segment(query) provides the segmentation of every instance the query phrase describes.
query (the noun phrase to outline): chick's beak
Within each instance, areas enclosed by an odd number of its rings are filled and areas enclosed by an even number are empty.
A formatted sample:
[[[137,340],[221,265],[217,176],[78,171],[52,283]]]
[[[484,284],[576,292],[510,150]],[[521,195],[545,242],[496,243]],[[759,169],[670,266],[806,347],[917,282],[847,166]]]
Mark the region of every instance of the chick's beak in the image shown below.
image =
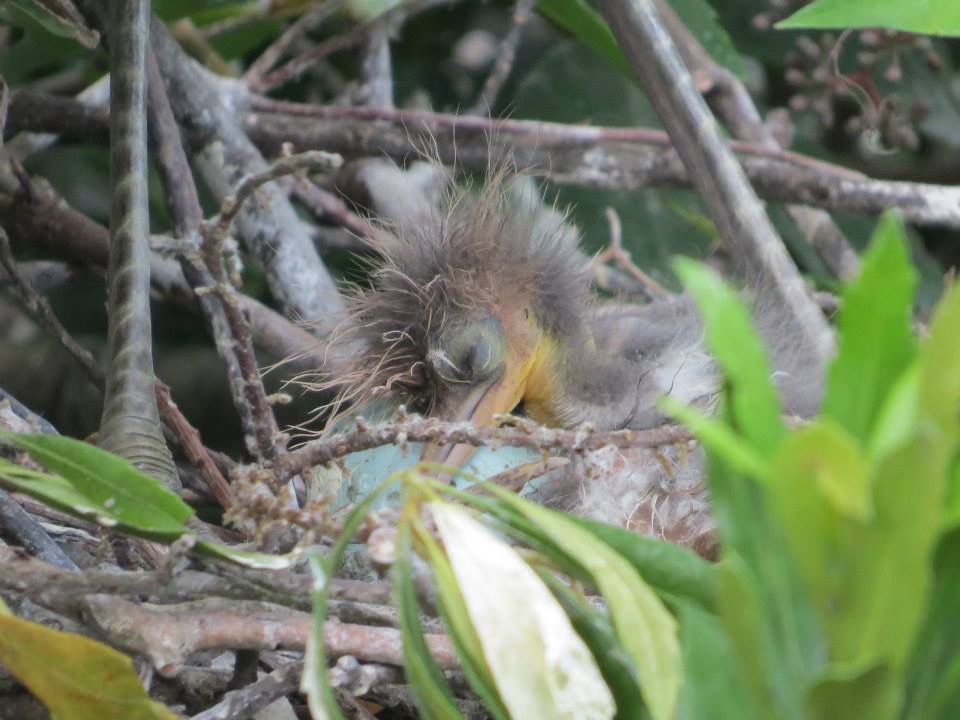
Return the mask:
[[[495,415],[512,411],[524,395],[525,379],[522,373],[507,371],[502,375],[482,384],[467,386],[452,386],[444,399],[431,413],[431,417],[453,422],[468,421],[476,425],[492,425]],[[459,468],[466,464],[475,450],[474,446],[467,444],[446,444],[429,443],[424,446],[420,460]],[[446,482],[450,477],[443,477]]]

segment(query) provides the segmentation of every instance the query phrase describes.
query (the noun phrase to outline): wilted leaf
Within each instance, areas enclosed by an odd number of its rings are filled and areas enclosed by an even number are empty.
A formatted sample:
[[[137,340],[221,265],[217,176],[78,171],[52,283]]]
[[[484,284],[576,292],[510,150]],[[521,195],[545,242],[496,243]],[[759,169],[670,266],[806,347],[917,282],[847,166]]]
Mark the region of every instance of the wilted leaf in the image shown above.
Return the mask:
[[[152,478],[137,470],[124,459],[83,442],[58,435],[18,434],[0,431],[0,438],[29,452],[32,458],[57,475],[11,471],[9,464],[0,475],[0,481],[70,513],[94,519],[101,524],[113,526],[147,538],[163,541],[172,541],[184,533],[184,523],[194,512],[179,497]]]
[[[608,617],[575,592],[549,570],[540,569],[539,574],[554,594],[569,617],[574,628],[587,645],[597,662],[604,679],[611,690],[617,706],[617,720],[645,720],[649,717],[644,704],[636,668],[616,637]]]
[[[37,697],[60,720],[176,720],[176,715],[161,704],[151,700],[144,690],[129,658],[107,646],[80,635],[55,630],[15,617],[0,601],[0,663]]]
[[[905,2],[901,0],[818,0],[778,23],[776,27],[782,29],[819,28],[879,27],[930,35],[960,35],[960,5],[954,0],[926,0],[922,2]]]
[[[7,0],[14,6],[34,19],[49,32],[59,36],[71,38],[91,49],[97,46],[99,42],[99,33],[87,27],[82,16],[70,0]]]
[[[734,292],[714,271],[699,263],[679,257],[674,266],[687,291],[693,296],[705,325],[706,343],[726,377],[731,418],[736,429],[762,457],[770,457],[784,433],[779,399],[771,379],[771,371],[764,347],[752,324],[750,313]]]
[[[447,503],[432,503],[430,507],[484,652],[485,659],[504,703],[514,718],[543,717],[558,718],[612,718],[615,710],[613,699],[588,648],[574,631],[565,613],[540,579],[515,551],[472,518],[466,511]]]
[[[682,678],[682,668],[675,621],[650,587],[621,555],[574,521],[561,514],[523,500],[495,486],[488,486],[489,491],[537,526],[538,532],[577,563],[590,577],[605,600],[618,638],[638,669],[643,695],[654,720],[672,719]]]
[[[896,215],[888,214],[881,219],[864,258],[860,275],[845,288],[838,324],[838,352],[828,371],[827,388],[823,404],[823,414],[836,420],[864,445],[868,444],[884,399],[895,382],[906,369],[915,353],[915,341],[911,328],[911,314],[916,275],[911,265],[901,224]]]
[[[292,568],[299,560],[302,554],[296,551],[282,555],[240,550],[226,545],[205,540],[198,540],[195,546],[198,553],[217,558],[245,567],[256,569],[278,570]]]

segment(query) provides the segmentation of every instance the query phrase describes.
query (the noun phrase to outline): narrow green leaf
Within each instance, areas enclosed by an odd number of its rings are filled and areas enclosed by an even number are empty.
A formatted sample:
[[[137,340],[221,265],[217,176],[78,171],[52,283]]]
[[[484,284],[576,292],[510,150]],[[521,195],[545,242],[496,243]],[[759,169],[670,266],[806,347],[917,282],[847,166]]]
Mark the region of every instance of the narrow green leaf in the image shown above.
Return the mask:
[[[768,458],[779,442],[784,432],[779,399],[771,378],[771,371],[764,347],[752,324],[750,313],[731,288],[712,270],[700,263],[679,257],[674,264],[677,274],[695,301],[704,322],[707,344],[727,379],[730,413],[737,429],[757,453]]]
[[[828,617],[837,604],[838,584],[845,574],[837,571],[837,555],[844,536],[844,519],[856,521],[857,525],[873,515],[872,489],[870,485],[870,468],[856,442],[841,426],[829,420],[820,420],[793,433],[785,441],[772,461],[769,489],[770,506],[790,548],[790,556],[804,580],[805,586],[822,617]]]
[[[765,481],[768,471],[768,464],[759,452],[734,431],[729,425],[667,396],[662,398],[659,404],[664,411],[689,428],[705,448],[707,448],[721,456],[736,470],[756,480]]]
[[[568,517],[615,550],[629,562],[635,569],[658,593],[671,599],[678,597],[687,599],[700,605],[706,610],[713,610],[716,600],[716,566],[687,548],[640,535],[620,527],[575,516]]]
[[[925,0],[921,2],[905,2],[901,0],[820,0],[804,7],[776,25],[777,29],[878,27],[928,35],[960,35],[960,5],[954,0]]]
[[[586,571],[606,601],[618,638],[639,670],[643,695],[654,720],[673,719],[682,677],[682,665],[675,621],[650,587],[638,574],[626,559],[591,533],[563,515],[523,500],[504,490],[492,486],[488,489],[502,501],[512,506],[537,525],[542,532]]]
[[[847,720],[887,720],[895,717],[901,696],[899,682],[886,664],[875,664],[864,668],[854,667],[834,667],[811,688],[808,700],[808,719],[813,720],[833,720],[838,717]]]
[[[89,49],[95,48],[99,42],[99,33],[86,25],[82,16],[70,0],[6,0],[11,4],[35,20],[47,31],[59,36],[73,39]]]
[[[411,529],[408,522],[402,522],[397,526],[396,558],[392,567],[395,600],[398,611],[399,625],[403,639],[404,671],[421,716],[424,720],[454,720],[463,718],[456,706],[453,696],[427,646],[420,617],[420,611],[413,582]]]
[[[557,25],[573,35],[581,42],[595,51],[628,77],[633,78],[633,72],[608,27],[601,17],[583,0],[538,0],[537,5],[538,11]]]
[[[59,477],[40,474],[0,476],[0,481],[5,481],[23,491],[73,514],[95,519],[102,524],[116,526],[133,534],[162,541],[171,541],[184,533],[184,523],[194,512],[178,496],[147,475],[138,471],[124,459],[83,442],[58,435],[20,434],[0,431],[0,438],[29,452],[30,456]]]
[[[934,586],[924,622],[913,648],[907,672],[907,699],[902,716],[908,720],[937,719],[945,720],[960,716],[960,624],[956,620],[957,609],[960,605],[960,527],[955,527],[942,537],[939,543],[934,564]]]
[[[864,258],[860,275],[846,287],[838,320],[838,352],[828,371],[827,388],[823,403],[823,414],[836,420],[864,445],[868,444],[884,400],[891,387],[907,368],[915,353],[915,341],[911,328],[911,314],[916,274],[911,264],[902,225],[896,215],[888,212],[880,221]]]
[[[752,720],[757,717],[752,710],[736,670],[736,658],[728,638],[718,617],[693,603],[682,600],[679,605],[680,637],[684,660],[685,680],[681,697],[681,716],[690,720],[711,720],[715,718],[736,718],[740,720]]]
[[[293,552],[282,555],[240,550],[218,543],[205,540],[197,540],[195,550],[200,554],[224,560],[247,568],[275,570],[288,569],[296,565],[302,556],[301,552]]]
[[[176,715],[161,704],[151,700],[141,685],[130,658],[105,645],[80,635],[59,631],[15,617],[0,600],[0,665],[7,669],[43,703],[58,720],[176,720]]]
[[[307,641],[303,674],[301,681],[301,690],[307,697],[309,710],[313,720],[344,720],[330,684],[324,636],[324,626],[326,619],[327,598],[330,582],[339,566],[348,546],[373,504],[379,496],[397,482],[396,474],[385,479],[375,488],[348,514],[339,537],[325,559],[317,552],[308,553],[308,562],[314,582],[311,597],[313,607],[311,632]]]
[[[875,516],[867,525],[847,524],[840,543],[835,546],[830,569],[838,579],[830,613],[826,620],[832,658],[841,663],[864,667],[885,661],[894,674],[901,672],[923,615],[931,580],[931,562],[934,545],[940,526],[942,495],[945,483],[946,459],[937,433],[920,427],[909,444],[881,459],[875,469],[873,477]]]
[[[495,720],[509,720],[509,715],[497,691],[495,683],[483,656],[483,650],[477,633],[471,622],[463,597],[457,584],[456,577],[448,560],[439,546],[427,532],[420,538],[428,555],[435,582],[440,613],[455,648],[463,670],[471,686],[484,703],[485,707]]]

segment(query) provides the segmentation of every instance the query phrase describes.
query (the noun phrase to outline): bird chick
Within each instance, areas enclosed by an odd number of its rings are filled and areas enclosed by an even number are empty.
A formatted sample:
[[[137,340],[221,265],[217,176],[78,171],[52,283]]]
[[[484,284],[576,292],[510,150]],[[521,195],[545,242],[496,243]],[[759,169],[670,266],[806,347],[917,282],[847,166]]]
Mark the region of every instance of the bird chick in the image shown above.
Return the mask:
[[[342,377],[338,403],[356,408],[384,399],[440,419],[490,424],[496,414],[519,411],[549,426],[576,427],[586,423],[599,430],[650,428],[665,422],[656,403],[664,394],[709,409],[717,399],[722,378],[703,344],[701,323],[690,301],[681,295],[644,306],[597,303],[590,289],[586,258],[579,248],[579,235],[564,214],[546,205],[527,179],[498,170],[480,188],[431,186],[435,194],[425,201],[422,183],[403,182],[404,172],[385,161],[374,161],[377,184],[367,184],[367,199],[372,209],[403,208],[388,214],[382,235],[376,239],[381,256],[372,269],[370,287],[355,289],[340,338],[361,348]],[[542,502],[708,551],[712,533],[699,453],[682,446],[657,451],[604,448],[549,476],[531,495]],[[803,413],[815,406],[820,375],[809,359],[783,336],[776,309],[757,303],[756,320],[771,352],[787,410]],[[424,458],[459,466],[471,456],[472,446],[427,446]],[[375,188],[391,187],[390,198],[378,203]],[[404,191],[418,195],[405,202]],[[363,176],[354,170],[351,183]]]

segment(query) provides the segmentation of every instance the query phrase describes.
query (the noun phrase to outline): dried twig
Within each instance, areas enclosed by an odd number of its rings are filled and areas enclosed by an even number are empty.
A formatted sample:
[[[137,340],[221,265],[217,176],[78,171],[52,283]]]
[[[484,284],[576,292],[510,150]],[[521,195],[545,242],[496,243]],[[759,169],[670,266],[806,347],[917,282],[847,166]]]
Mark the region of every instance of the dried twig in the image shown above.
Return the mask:
[[[334,14],[343,6],[345,0],[327,0],[304,14],[283,31],[278,38],[271,43],[249,67],[243,77],[244,82],[251,88],[259,85],[263,76],[275,67],[279,61],[293,45],[297,41]]]
[[[657,9],[691,71],[703,87],[705,97],[737,138],[779,151],[780,145],[770,128],[764,123],[747,89],[735,75],[715,62],[692,33],[685,27],[670,5],[662,0],[656,0]],[[857,273],[859,259],[855,251],[826,212],[798,205],[789,205],[787,209],[804,236],[836,276],[842,279],[848,279]]]
[[[371,32],[379,28],[390,28],[400,17],[407,17],[429,9],[451,3],[456,0],[412,0],[409,2],[401,3],[382,13],[368,23],[359,25],[346,34],[333,37],[324,41],[271,72],[263,76],[256,82],[250,82],[249,87],[258,92],[266,93],[296,78],[312,65],[322,59],[340,50],[357,45],[369,36]]]
[[[666,297],[671,294],[664,287],[633,263],[630,253],[622,245],[622,226],[619,216],[614,208],[608,207],[605,212],[610,228],[610,242],[607,248],[592,258],[590,263],[591,267],[611,261],[637,281],[651,298],[658,297]]]
[[[49,535],[7,492],[0,490],[0,524],[30,553],[41,560],[66,571],[74,571],[78,569],[76,565],[53,540]]]
[[[89,595],[84,600],[90,621],[114,644],[148,657],[158,672],[167,677],[175,676],[190,654],[207,649],[250,649],[271,650],[279,648],[303,650],[311,630],[313,616],[268,603],[209,600],[171,606],[141,605],[110,595]],[[394,665],[403,665],[401,632],[395,628],[373,627],[330,621],[323,626],[327,653],[333,658],[347,654],[363,660]],[[447,670],[458,667],[456,655],[447,635],[426,634],[425,639],[439,665]]]
[[[191,717],[190,720],[242,720],[249,718],[281,697],[297,691],[303,668],[303,661],[296,661],[287,664],[243,688],[226,693],[222,701],[211,707]]]
[[[267,168],[243,177],[238,183],[234,192],[223,199],[221,210],[216,222],[207,224],[205,231],[204,251],[208,259],[216,256],[230,229],[231,224],[244,203],[248,199],[262,186],[281,177],[307,170],[315,170],[325,172],[334,171],[342,165],[342,158],[338,155],[316,150],[310,150],[299,154],[283,155],[277,159]]]
[[[517,48],[522,37],[523,30],[530,17],[536,0],[516,0],[510,28],[506,35],[502,38],[496,53],[496,57],[492,70],[486,79],[477,101],[467,114],[480,115],[492,113],[498,96],[512,69],[515,60]]]
[[[808,293],[801,277],[742,169],[722,136],[718,125],[703,101],[650,0],[593,0],[607,22],[645,90],[690,175],[691,181],[703,199],[722,237],[729,247],[736,250],[752,271],[762,278],[765,296],[775,303],[798,342],[811,356],[813,362],[825,362],[835,347],[831,330]]]
[[[515,423],[498,427],[474,425],[464,422],[448,422],[430,418],[400,415],[397,420],[374,426],[358,421],[354,430],[313,440],[279,458],[268,466],[276,473],[279,480],[284,480],[311,466],[323,464],[352,453],[394,443],[413,442],[448,444],[493,445],[521,446],[542,451],[583,452],[609,446],[622,448],[637,447],[655,447],[689,441],[692,437],[687,430],[675,425],[666,425],[648,430],[622,430],[602,432],[593,432],[585,428],[573,430],[549,428],[529,422],[516,422],[518,418],[509,418]]]
[[[418,155],[426,141],[442,162],[470,171],[484,171],[490,161],[508,154],[519,166],[542,174],[555,183],[612,190],[627,190],[649,187],[677,188],[691,186],[690,176],[670,146],[669,137],[662,131],[643,128],[621,128],[467,116],[418,111],[308,105],[253,98],[254,112],[245,116],[245,124],[253,139],[268,152],[289,140],[298,149],[321,148],[347,156],[386,155],[398,160]],[[789,151],[774,151],[752,143],[730,142],[755,189],[764,200],[806,205],[832,211],[877,215],[890,208],[898,208],[908,222],[960,228],[960,187],[873,179],[850,169]]]

